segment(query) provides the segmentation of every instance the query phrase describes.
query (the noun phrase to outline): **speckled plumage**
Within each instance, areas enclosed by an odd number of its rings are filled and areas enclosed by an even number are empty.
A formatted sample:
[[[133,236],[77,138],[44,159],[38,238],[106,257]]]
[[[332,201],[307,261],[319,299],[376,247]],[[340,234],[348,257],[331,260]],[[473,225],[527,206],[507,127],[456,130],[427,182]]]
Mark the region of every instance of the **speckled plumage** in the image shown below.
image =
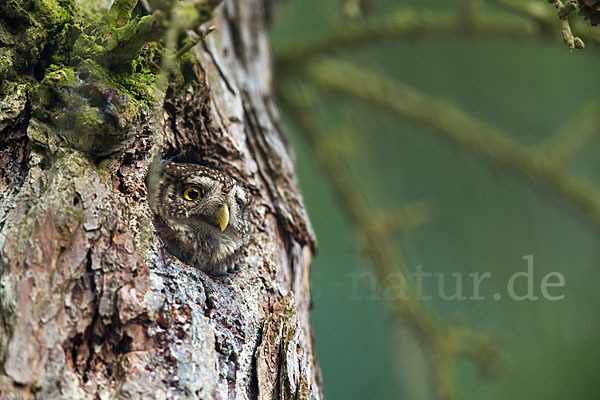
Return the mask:
[[[195,164],[167,162],[161,163],[151,172],[157,175],[154,180],[149,178],[149,196],[150,204],[155,216],[154,223],[159,235],[170,252],[184,262],[199,268],[212,275],[222,275],[233,269],[250,234],[249,207],[252,201],[251,195],[235,180],[219,171]],[[188,188],[198,188],[201,192],[199,199],[186,199],[183,192]],[[222,212],[225,205],[228,213],[227,223],[224,229]]]

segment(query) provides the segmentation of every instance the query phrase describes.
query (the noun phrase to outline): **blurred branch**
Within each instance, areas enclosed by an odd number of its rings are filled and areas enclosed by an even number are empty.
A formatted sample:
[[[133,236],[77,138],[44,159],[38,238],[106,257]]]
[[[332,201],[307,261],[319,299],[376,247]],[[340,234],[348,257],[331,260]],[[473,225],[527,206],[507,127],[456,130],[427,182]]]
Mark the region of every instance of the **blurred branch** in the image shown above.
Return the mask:
[[[296,43],[289,43],[283,48],[275,49],[277,63],[295,65],[298,61],[305,62],[318,55],[341,49],[355,49],[359,46],[393,38],[457,34],[465,34],[481,36],[505,36],[519,38],[528,37],[532,38],[551,37],[560,31],[565,32],[564,26],[560,29],[556,25],[556,13],[543,4],[536,2],[528,2],[508,0],[488,0],[525,18],[521,19],[510,16],[496,15],[487,16],[482,14],[473,0],[464,0],[462,10],[451,12],[435,12],[424,10],[399,9],[390,16],[349,25],[345,24],[337,27],[327,35],[318,38],[302,40]],[[600,43],[600,30],[592,28],[576,20],[574,25],[581,38],[587,41]],[[574,47],[583,46],[582,39],[576,38],[571,34],[568,38]],[[565,17],[563,24],[569,24]]]
[[[479,365],[483,367],[484,371],[490,376],[499,376],[506,366],[507,362],[506,358],[501,355],[497,350],[496,345],[488,336],[462,329],[459,329],[454,331],[460,336],[458,340],[452,340],[458,344],[456,352],[464,357],[478,362]]]
[[[480,7],[480,0],[462,0],[461,5],[461,13],[464,17],[465,21],[467,21],[469,26],[473,26],[477,25],[482,17]]]
[[[371,4],[370,5],[371,0],[344,0],[342,6],[342,19],[345,21],[354,21],[365,17],[369,8],[370,8]]]
[[[216,28],[215,26],[209,26],[208,28],[204,29],[197,27],[194,31],[199,35],[194,38],[191,38],[188,42],[179,49],[175,55],[175,59],[180,59],[201,41],[205,39],[209,34],[213,32]]]
[[[471,347],[472,342],[463,342],[477,337],[478,342],[490,344],[480,356],[477,355],[478,349],[470,349],[469,357],[479,362],[497,364],[501,358],[489,341],[482,336],[445,325],[435,316],[432,310],[420,300],[402,257],[392,241],[389,229],[408,226],[420,224],[430,216],[427,206],[421,203],[405,207],[392,214],[380,215],[373,208],[368,206],[357,187],[351,173],[347,167],[342,153],[335,151],[335,147],[322,145],[324,139],[336,134],[334,130],[329,129],[319,120],[314,91],[298,83],[286,85],[280,81],[280,100],[291,112],[292,117],[311,147],[320,166],[332,184],[341,205],[364,244],[364,253],[373,262],[375,275],[395,315],[410,324],[420,338],[424,339],[432,353],[432,363],[440,399],[450,400],[459,398],[456,386],[455,374],[458,360],[467,353],[464,349]],[[384,219],[388,221],[389,228],[382,230],[381,224]]]
[[[315,39],[301,41],[295,44],[286,44],[285,48],[276,49],[277,62],[293,64],[298,61],[305,61],[317,55],[339,49],[350,48],[355,49],[359,46],[393,38],[439,35],[458,33],[495,36],[532,37],[541,36],[534,24],[512,17],[497,16],[487,17],[477,13],[416,11],[407,9],[398,11],[387,17],[338,27],[328,35]]]
[[[549,138],[540,150],[549,158],[553,160],[557,163],[563,163],[566,161],[594,135],[600,130],[600,102],[596,102],[585,107],[577,113],[561,128],[559,132]]]
[[[516,14],[512,16],[482,14],[479,0],[462,0],[462,9],[452,12],[402,9],[387,17],[340,26],[325,36],[289,44],[275,52],[277,63],[309,78],[311,84],[302,84],[293,77],[278,82],[280,102],[291,111],[290,115],[310,145],[321,168],[332,184],[340,204],[348,216],[364,246],[364,254],[374,265],[374,273],[384,293],[396,293],[399,288],[404,288],[402,295],[385,296],[395,316],[407,322],[430,349],[439,397],[446,400],[459,398],[456,383],[456,370],[459,359],[467,358],[476,362],[489,372],[498,374],[505,361],[488,337],[462,328],[443,323],[429,306],[422,301],[402,256],[392,239],[395,232],[401,232],[421,226],[431,218],[429,206],[420,203],[406,206],[395,211],[382,213],[369,206],[356,186],[347,162],[350,144],[346,137],[340,139],[340,132],[325,125],[319,117],[319,97],[314,88],[342,93],[383,108],[430,128],[433,133],[520,175],[535,178],[588,214],[600,225],[600,191],[589,183],[566,171],[562,163],[592,136],[600,118],[596,116],[599,105],[584,111],[539,150],[520,143],[507,134],[480,121],[453,105],[427,95],[396,81],[342,62],[319,57],[337,50],[351,49],[389,39],[462,34],[476,36],[531,38],[556,37],[560,31],[569,48],[583,48],[583,41],[571,33],[571,25],[587,41],[600,43],[600,30],[594,30],[576,21],[570,24],[567,18],[573,10],[573,2],[569,1],[566,8],[560,1],[550,1],[558,6],[556,13],[540,1],[488,0]],[[343,134],[353,133],[352,128],[344,128]],[[557,14],[561,24],[556,24]]]
[[[432,128],[432,132],[478,155],[483,156],[510,170],[526,176],[531,176],[546,184],[557,194],[567,199],[583,211],[587,213],[600,225],[600,192],[588,182],[573,175],[562,168],[561,164],[550,159],[546,154],[530,148],[512,139],[506,134],[476,119],[453,105],[422,93],[401,83],[339,61],[327,60],[310,63],[304,71],[313,81],[323,88],[351,95],[366,102],[388,109],[408,119]]]
[[[162,99],[166,92],[170,74],[178,71],[181,59],[193,47],[213,31],[214,27],[209,27],[204,31],[199,26],[212,17],[212,13],[214,9],[222,0],[203,0],[193,4],[177,2],[165,1],[164,6],[168,12],[165,11],[169,18],[166,31],[163,36],[164,42],[164,47],[163,56],[161,62],[160,73],[157,78],[154,89],[156,98]],[[188,42],[178,49],[178,36],[187,29],[193,29],[198,36],[196,37],[190,37]]]
[[[431,212],[431,207],[427,204],[423,202],[410,204],[393,211],[384,212],[376,217],[377,221],[374,227],[380,235],[384,235],[388,236],[398,232],[402,233],[420,227],[430,221],[432,217]]]
[[[532,18],[541,22],[547,23],[554,20],[553,13],[548,10],[546,6],[537,1],[532,1],[528,2],[521,0],[487,0],[498,5],[499,5],[508,10],[514,11],[524,16]]]

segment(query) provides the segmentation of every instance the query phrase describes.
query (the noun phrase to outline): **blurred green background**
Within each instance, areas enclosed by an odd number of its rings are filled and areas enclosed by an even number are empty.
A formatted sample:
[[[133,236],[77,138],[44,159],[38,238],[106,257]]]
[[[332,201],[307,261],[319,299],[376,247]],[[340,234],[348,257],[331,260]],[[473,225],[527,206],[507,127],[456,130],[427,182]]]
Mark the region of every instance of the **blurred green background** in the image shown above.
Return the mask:
[[[600,298],[598,288],[600,252],[598,223],[539,180],[512,171],[436,135],[431,127],[419,125],[374,105],[369,105],[343,94],[323,93],[319,116],[331,127],[350,126],[358,133],[347,141],[343,156],[351,174],[352,187],[365,198],[370,208],[386,211],[408,203],[425,201],[433,211],[431,221],[394,237],[393,241],[411,273],[420,265],[425,272],[444,272],[447,294],[456,292],[453,273],[463,273],[463,294],[472,295],[471,272],[493,274],[480,286],[484,300],[442,300],[436,279],[425,280],[424,292],[433,298],[423,302],[444,322],[487,335],[504,358],[502,371],[493,377],[481,372],[477,363],[461,358],[451,379],[456,380],[459,396],[468,399],[600,399],[598,362],[600,358]],[[561,130],[580,129],[578,112],[590,106],[593,114],[600,115],[596,102],[600,99],[598,44],[586,42],[586,49],[569,52],[558,34],[542,38],[508,38],[504,35],[435,34],[411,35],[376,41],[325,54],[397,80],[428,95],[450,103],[525,145],[538,147]],[[307,207],[320,244],[312,269],[313,303],[312,315],[318,355],[323,374],[325,396],[329,399],[439,399],[430,347],[404,319],[394,317],[382,288],[373,289],[375,264],[364,256],[353,225],[315,155],[315,149],[294,121],[293,111],[281,107],[297,158],[297,170]],[[371,0],[366,14],[355,21],[343,16],[343,1],[289,0],[276,2],[270,35],[277,55],[289,50],[295,43],[325,36],[333,29],[385,18],[396,10],[459,12],[465,2]],[[564,165],[567,172],[586,179],[591,186],[600,187],[600,135],[591,136]],[[534,294],[540,297],[537,301],[517,301],[507,297],[507,283],[513,273],[527,271],[527,255],[534,255]],[[565,286],[549,290],[552,295],[565,295],[561,301],[544,300],[539,289],[542,278],[551,271],[564,275]],[[501,8],[482,1],[485,15],[510,15]],[[527,291],[523,280],[516,285],[518,294]],[[289,79],[285,70],[274,81]],[[599,120],[595,118],[591,129],[596,133]],[[542,7],[553,8],[543,0],[538,1]],[[495,301],[495,292],[504,296]]]

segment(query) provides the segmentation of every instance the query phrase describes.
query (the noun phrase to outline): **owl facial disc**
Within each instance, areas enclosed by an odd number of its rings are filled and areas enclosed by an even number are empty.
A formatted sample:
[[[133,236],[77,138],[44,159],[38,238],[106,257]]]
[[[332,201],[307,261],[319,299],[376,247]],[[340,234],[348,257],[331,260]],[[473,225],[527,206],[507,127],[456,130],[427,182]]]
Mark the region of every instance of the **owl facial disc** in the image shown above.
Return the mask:
[[[248,241],[251,228],[249,220],[249,210],[252,199],[250,193],[233,178],[219,171],[195,164],[167,162],[160,162],[158,166],[153,168],[148,178],[148,189],[150,205],[154,214],[154,224],[158,233],[169,252],[185,263],[195,266],[212,275],[221,275],[230,271],[240,257],[244,246]]]

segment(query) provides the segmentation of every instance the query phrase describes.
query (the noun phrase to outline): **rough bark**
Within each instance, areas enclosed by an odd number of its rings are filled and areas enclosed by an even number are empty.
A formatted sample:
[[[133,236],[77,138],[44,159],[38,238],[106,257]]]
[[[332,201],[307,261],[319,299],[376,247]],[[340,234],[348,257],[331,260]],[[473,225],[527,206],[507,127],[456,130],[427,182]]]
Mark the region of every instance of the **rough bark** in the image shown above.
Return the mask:
[[[187,398],[210,399],[322,399],[320,375],[314,352],[309,315],[309,267],[315,243],[296,182],[291,152],[285,141],[271,90],[271,70],[264,4],[260,0],[230,1],[218,7],[211,22],[217,29],[192,50],[190,80],[186,85],[171,84],[161,107],[141,110],[136,118],[113,116],[115,129],[94,137],[91,141],[51,128],[42,89],[30,94],[28,83],[3,83],[0,114],[0,399]],[[256,198],[252,217],[254,233],[238,273],[215,279],[169,255],[155,234],[147,201],[145,180],[150,163],[157,152],[180,161],[197,162],[225,170],[247,186]],[[119,88],[102,87],[103,101],[125,106],[115,100]],[[87,77],[78,75],[80,95],[88,100]]]

